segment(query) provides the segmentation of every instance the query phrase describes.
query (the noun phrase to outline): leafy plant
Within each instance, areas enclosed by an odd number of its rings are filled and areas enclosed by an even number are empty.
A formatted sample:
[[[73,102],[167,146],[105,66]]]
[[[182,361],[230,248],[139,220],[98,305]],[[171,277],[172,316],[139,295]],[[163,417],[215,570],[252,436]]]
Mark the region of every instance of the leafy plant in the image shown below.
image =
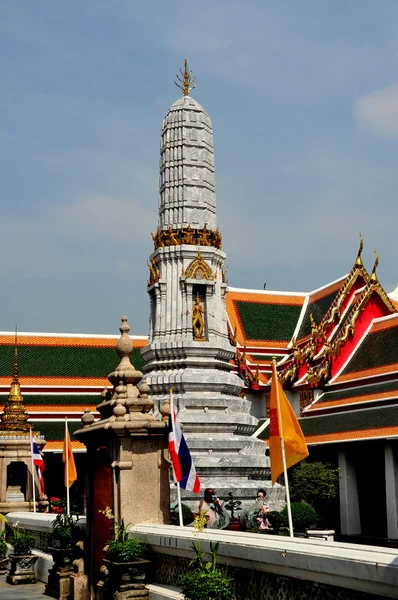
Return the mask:
[[[232,588],[232,579],[217,569],[216,569],[212,571],[193,571],[186,574],[181,578],[180,583],[185,600],[231,600],[234,598]]]
[[[74,539],[74,533],[76,525],[77,519],[78,519],[77,515],[69,515],[64,512],[62,513],[58,513],[55,519],[52,523],[52,532],[53,540],[59,542],[61,548],[72,548]]]
[[[267,517],[273,530],[275,534],[278,534],[282,526],[284,526],[284,520],[281,516],[281,514],[277,511],[272,511],[268,513],[267,512]]]
[[[19,556],[31,554],[33,548],[35,543],[35,539],[33,535],[27,533],[20,528],[13,528],[13,555]]]
[[[123,519],[120,523],[116,521],[114,516],[110,507],[106,507],[104,510],[99,511],[108,518],[114,520],[114,536],[112,540],[111,539],[105,552],[107,559],[113,562],[123,563],[128,562],[133,562],[139,558],[141,558],[147,554],[149,550],[149,546],[137,538],[129,537],[128,526],[125,526]]]
[[[115,539],[110,541],[105,553],[107,559],[113,562],[123,563],[128,562],[133,562],[139,558],[142,558],[148,551],[148,545],[135,538],[128,538],[123,540]]]
[[[292,500],[298,502],[303,501],[312,506],[319,515],[322,522],[330,520],[330,515],[332,512],[333,501],[337,498],[338,490],[339,470],[334,468],[328,463],[315,462],[311,463],[303,463],[294,469],[290,482],[290,492]]]
[[[236,520],[235,513],[236,512],[242,510],[241,507],[242,502],[240,501],[235,500],[232,492],[228,492],[228,498],[225,503],[224,505],[225,509],[229,511],[231,515],[231,520]]]
[[[293,523],[293,527],[295,531],[303,532],[307,529],[318,522],[318,515],[312,506],[303,502],[293,502],[291,505],[292,519]],[[285,506],[280,513],[283,524],[287,526],[288,520],[287,506]]]
[[[192,512],[188,505],[182,503],[183,526],[191,524],[194,519]],[[179,525],[180,521],[179,522],[179,518],[178,503],[173,503],[170,508],[170,519],[172,525]]]
[[[219,547],[219,542],[216,543],[210,542],[210,553],[211,557],[210,561],[205,561],[205,553],[201,545],[198,541],[193,541],[192,546],[195,553],[195,558],[191,561],[189,565],[193,570],[184,575],[180,581],[185,600],[232,600],[234,596],[232,590],[232,579],[217,568],[217,554]],[[200,514],[204,511],[200,511],[194,521],[194,526],[196,530],[195,536],[204,531],[203,515]]]
[[[67,512],[66,511],[66,501],[61,499],[57,497],[51,497],[49,501],[50,512],[59,514]]]
[[[6,558],[6,557],[8,553],[8,547],[6,542],[4,533],[3,533],[1,534],[0,535],[0,558]]]

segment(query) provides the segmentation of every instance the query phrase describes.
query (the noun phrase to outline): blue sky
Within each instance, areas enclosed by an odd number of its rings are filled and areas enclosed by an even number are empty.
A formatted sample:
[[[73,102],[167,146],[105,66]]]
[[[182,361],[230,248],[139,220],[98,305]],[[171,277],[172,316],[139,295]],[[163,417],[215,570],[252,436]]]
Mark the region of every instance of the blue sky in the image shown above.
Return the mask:
[[[157,225],[159,138],[162,119],[179,92],[172,81],[186,56],[199,84],[193,95],[209,111],[214,131],[218,220],[224,239],[230,286],[262,288],[304,291],[317,288],[349,271],[355,258],[360,230],[365,238],[364,260],[371,270],[374,247],[380,254],[379,278],[388,292],[398,285],[397,245],[398,199],[398,3],[394,0],[283,0],[205,0],[184,4],[179,1],[95,0],[56,2],[49,0],[0,0],[0,70],[2,82],[0,100],[0,176],[1,204],[0,273],[2,283],[0,329],[29,331],[117,333],[120,315],[127,313],[134,335],[148,334],[147,258],[152,250],[151,233]]]

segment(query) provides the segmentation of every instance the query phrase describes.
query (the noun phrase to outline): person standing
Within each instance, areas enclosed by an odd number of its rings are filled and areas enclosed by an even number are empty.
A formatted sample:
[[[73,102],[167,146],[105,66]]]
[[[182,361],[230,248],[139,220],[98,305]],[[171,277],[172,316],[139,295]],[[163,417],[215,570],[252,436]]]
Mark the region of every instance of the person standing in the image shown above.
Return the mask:
[[[206,519],[206,528],[219,529],[224,529],[228,525],[230,520],[227,512],[220,503],[214,488],[206,488],[204,492],[204,498],[200,500],[197,509],[196,514],[203,513]]]

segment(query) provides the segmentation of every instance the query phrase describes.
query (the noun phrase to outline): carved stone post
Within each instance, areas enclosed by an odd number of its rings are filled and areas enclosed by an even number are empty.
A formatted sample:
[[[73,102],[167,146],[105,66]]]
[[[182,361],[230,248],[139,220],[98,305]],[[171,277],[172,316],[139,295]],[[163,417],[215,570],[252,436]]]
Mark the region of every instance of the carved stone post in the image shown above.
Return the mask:
[[[87,561],[90,590],[94,588],[98,580],[103,558],[103,548],[112,535],[112,522],[101,512],[109,505],[118,523],[123,519],[126,526],[138,523],[165,523],[169,521],[170,488],[167,449],[167,424],[148,413],[154,405],[148,394],[150,388],[145,381],[140,381],[144,375],[135,369],[129,360],[133,347],[128,335],[129,327],[126,317],[122,317],[121,334],[116,349],[121,360],[116,369],[108,377],[113,386],[113,391],[103,390],[102,401],[97,408],[102,418],[96,421],[90,412],[86,411],[82,418],[84,427],[74,435],[86,445],[88,456],[88,511],[87,518],[88,538]]]

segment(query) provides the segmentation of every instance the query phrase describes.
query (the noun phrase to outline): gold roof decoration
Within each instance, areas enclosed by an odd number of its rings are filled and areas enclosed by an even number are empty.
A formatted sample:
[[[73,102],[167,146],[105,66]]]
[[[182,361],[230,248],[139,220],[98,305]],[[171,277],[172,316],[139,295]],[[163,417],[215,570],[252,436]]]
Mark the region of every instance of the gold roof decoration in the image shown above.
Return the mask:
[[[376,271],[379,264],[379,256],[377,251],[376,249],[374,250],[375,254],[375,261],[370,278],[371,281],[373,282],[377,282],[378,280]]]
[[[212,271],[210,267],[203,258],[201,254],[200,250],[198,250],[198,254],[192,261],[189,265],[184,274],[186,279],[207,280],[212,281],[215,279],[215,275]]]
[[[364,242],[363,237],[361,233],[359,233],[360,240],[360,244],[358,252],[355,263],[356,268],[357,267],[363,267],[363,264],[361,256],[362,254]]]
[[[192,77],[192,71],[189,70],[189,66],[187,61],[185,58],[184,63],[184,72],[179,68],[180,74],[175,75],[178,81],[174,81],[175,85],[181,90],[184,96],[188,96],[193,89],[197,87],[197,84],[193,85],[196,80],[196,76]]]
[[[4,412],[1,416],[0,431],[6,431],[20,433],[27,433],[32,427],[28,422],[29,416],[26,411],[21,391],[18,373],[18,356],[17,329],[15,335],[14,365],[13,372],[13,378],[11,384],[10,392],[4,408]]]

